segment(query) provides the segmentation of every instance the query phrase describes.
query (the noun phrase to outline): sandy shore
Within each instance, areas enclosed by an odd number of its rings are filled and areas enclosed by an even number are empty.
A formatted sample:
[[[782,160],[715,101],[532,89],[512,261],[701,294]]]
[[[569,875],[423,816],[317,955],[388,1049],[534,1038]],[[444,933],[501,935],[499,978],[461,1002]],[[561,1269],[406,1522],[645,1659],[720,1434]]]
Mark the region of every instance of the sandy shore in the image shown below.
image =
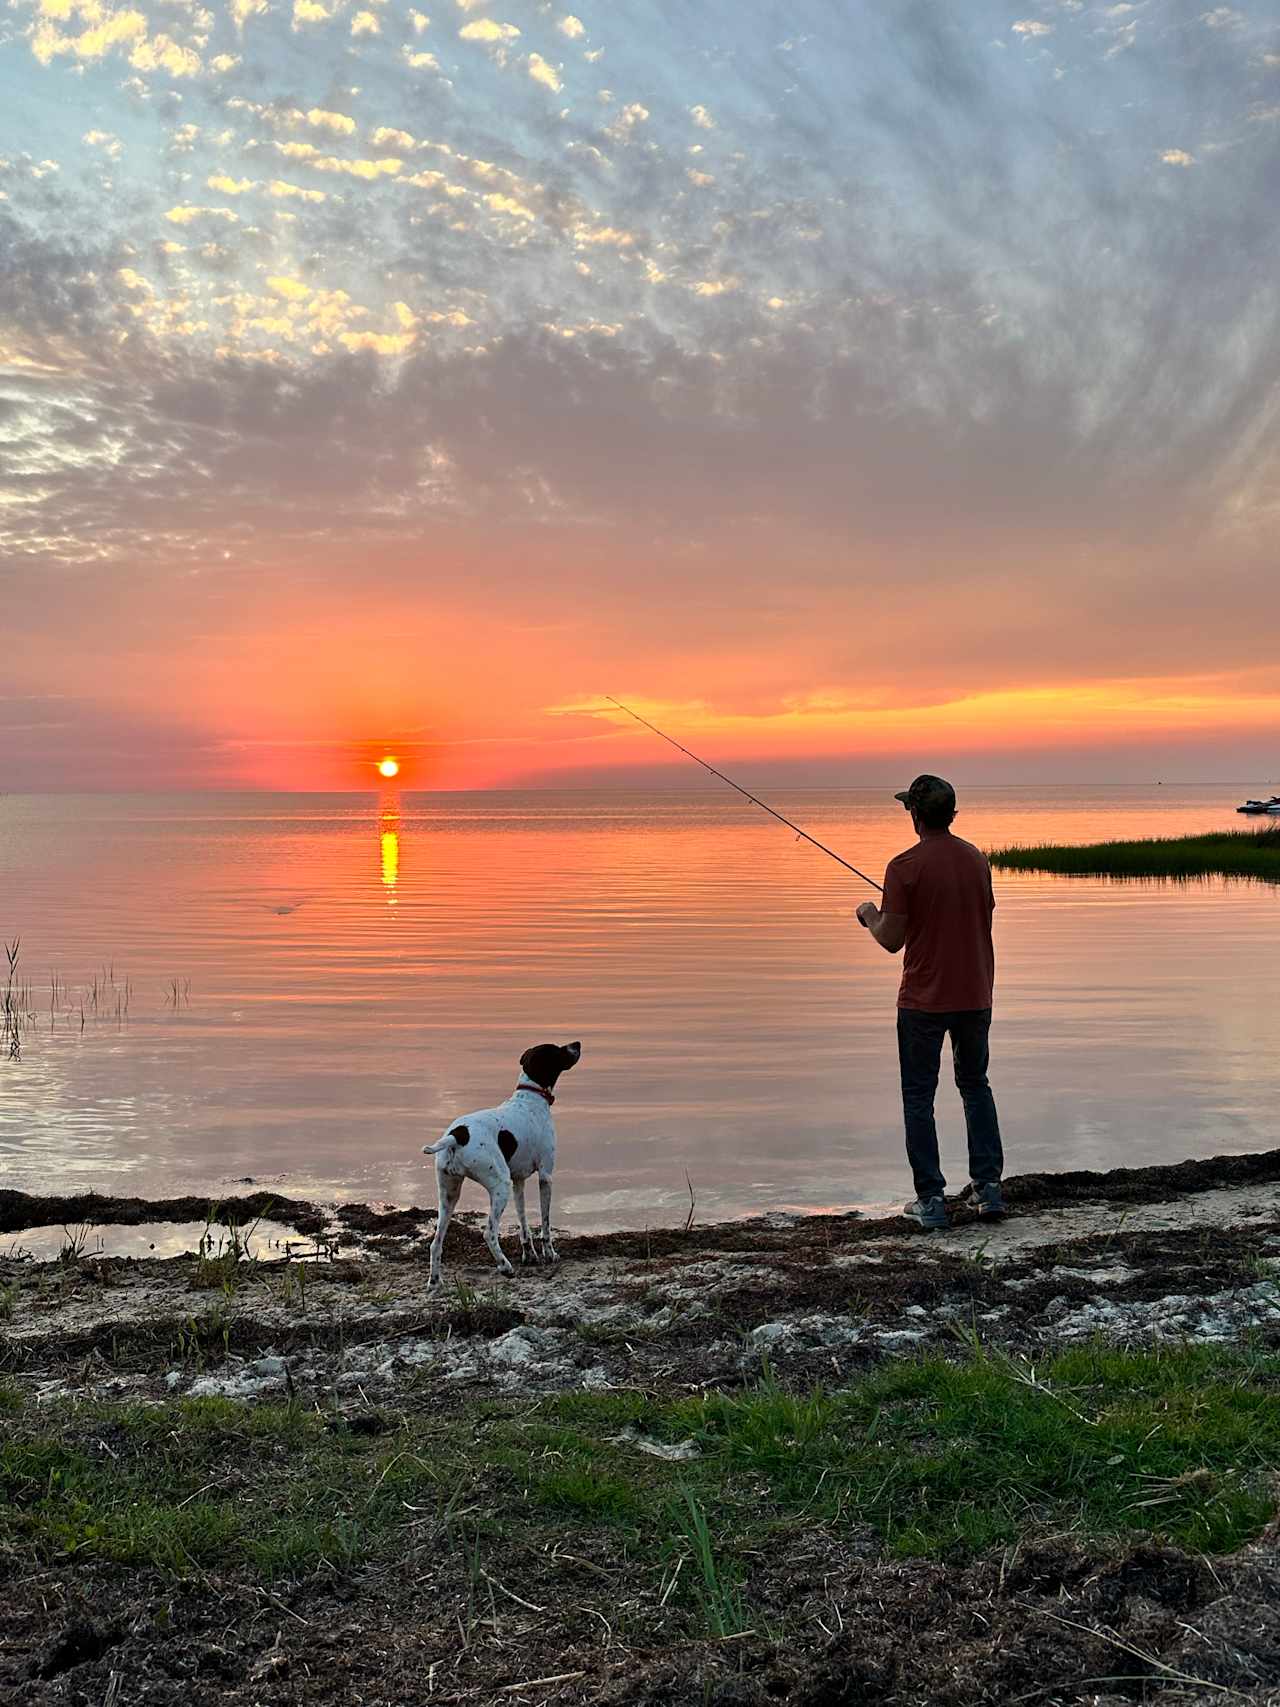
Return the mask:
[[[319,1260],[202,1261],[195,1253],[161,1260],[108,1257],[46,1262],[0,1257],[8,1305],[0,1352],[10,1377],[42,1394],[279,1396],[289,1390],[310,1395],[495,1392],[736,1383],[768,1364],[791,1379],[839,1380],[876,1359],[951,1343],[962,1329],[1009,1350],[1054,1346],[1098,1335],[1123,1343],[1182,1338],[1222,1343],[1280,1332],[1280,1151],[1159,1168],[1016,1178],[1008,1182],[1012,1216],[994,1227],[958,1210],[951,1231],[925,1235],[899,1218],[776,1215],[719,1225],[561,1239],[561,1263],[498,1277],[470,1217],[451,1229],[442,1292],[430,1295],[425,1261],[434,1212],[349,1205],[334,1211],[261,1192],[222,1208],[248,1227],[260,1216],[293,1227],[334,1254]],[[196,1221],[199,1200],[47,1199],[0,1192],[1,1248],[20,1251],[22,1226]]]

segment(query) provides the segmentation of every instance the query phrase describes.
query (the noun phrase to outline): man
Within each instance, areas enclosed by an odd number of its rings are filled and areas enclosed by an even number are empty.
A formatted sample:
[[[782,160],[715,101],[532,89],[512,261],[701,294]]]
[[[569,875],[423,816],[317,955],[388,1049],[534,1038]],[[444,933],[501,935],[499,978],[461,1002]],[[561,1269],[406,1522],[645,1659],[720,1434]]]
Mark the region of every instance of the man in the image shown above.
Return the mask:
[[[994,902],[989,865],[981,850],[950,833],[956,810],[955,790],[941,778],[922,774],[897,798],[910,813],[919,842],[890,861],[885,874],[883,909],[870,901],[859,906],[856,917],[888,953],[906,949],[898,1002],[898,1036],[907,1151],[918,1196],[903,1212],[926,1228],[945,1228],[948,1224],[934,1113],[943,1037],[951,1037],[955,1078],[965,1108],[971,1185],[965,1201],[983,1218],[997,1219],[1006,1212],[1001,1187],[1003,1156],[995,1104],[987,1077],[994,968],[991,926]]]

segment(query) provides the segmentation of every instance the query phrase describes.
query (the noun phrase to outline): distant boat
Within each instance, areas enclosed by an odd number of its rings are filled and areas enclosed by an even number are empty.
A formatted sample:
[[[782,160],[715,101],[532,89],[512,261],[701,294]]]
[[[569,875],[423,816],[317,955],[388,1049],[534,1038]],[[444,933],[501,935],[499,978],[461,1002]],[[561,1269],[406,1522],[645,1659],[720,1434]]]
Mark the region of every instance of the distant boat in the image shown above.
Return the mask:
[[[1236,808],[1237,812],[1246,814],[1257,815],[1263,814],[1280,815],[1280,796],[1274,794],[1269,800],[1265,801],[1254,799],[1248,799],[1241,805]]]

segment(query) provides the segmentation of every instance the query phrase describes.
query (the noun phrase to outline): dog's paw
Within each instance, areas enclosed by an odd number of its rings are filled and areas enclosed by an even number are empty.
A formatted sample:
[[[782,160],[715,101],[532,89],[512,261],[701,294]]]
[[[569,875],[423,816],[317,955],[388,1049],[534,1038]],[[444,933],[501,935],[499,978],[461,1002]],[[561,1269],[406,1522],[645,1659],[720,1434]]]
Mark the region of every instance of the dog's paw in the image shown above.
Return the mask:
[[[555,1263],[559,1262],[560,1258],[558,1251],[554,1245],[549,1242],[544,1246],[542,1260],[546,1263]]]

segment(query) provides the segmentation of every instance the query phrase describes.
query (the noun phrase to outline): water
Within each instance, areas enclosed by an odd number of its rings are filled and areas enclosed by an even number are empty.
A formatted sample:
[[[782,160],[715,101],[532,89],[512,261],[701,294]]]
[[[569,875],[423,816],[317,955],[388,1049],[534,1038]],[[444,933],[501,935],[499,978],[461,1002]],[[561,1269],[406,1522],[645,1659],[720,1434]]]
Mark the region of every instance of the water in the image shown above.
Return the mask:
[[[508,1094],[522,1048],[541,1039],[583,1039],[583,1062],[560,1085],[557,1221],[576,1229],[682,1221],[693,1185],[699,1218],[882,1202],[906,1193],[893,1031],[899,961],[883,953],[852,917],[871,890],[728,791],[718,793],[423,796],[8,796],[0,799],[0,932],[18,937],[37,1015],[18,1062],[0,1060],[0,1185],[32,1190],[227,1195],[243,1177],[320,1198],[434,1202],[434,1183],[419,1149],[457,1115]],[[1277,947],[1280,889],[1211,879],[1183,887],[998,872],[996,1020],[992,1069],[1011,1170],[1144,1164],[1277,1143]],[[1242,827],[1229,789],[1117,788],[966,790],[957,831],[982,845]],[[880,791],[778,794],[777,806],[875,876],[910,836],[903,812]],[[962,1122],[954,1089],[945,1083],[938,1104],[951,1183],[964,1181]],[[128,980],[128,1017],[114,1015]]]

